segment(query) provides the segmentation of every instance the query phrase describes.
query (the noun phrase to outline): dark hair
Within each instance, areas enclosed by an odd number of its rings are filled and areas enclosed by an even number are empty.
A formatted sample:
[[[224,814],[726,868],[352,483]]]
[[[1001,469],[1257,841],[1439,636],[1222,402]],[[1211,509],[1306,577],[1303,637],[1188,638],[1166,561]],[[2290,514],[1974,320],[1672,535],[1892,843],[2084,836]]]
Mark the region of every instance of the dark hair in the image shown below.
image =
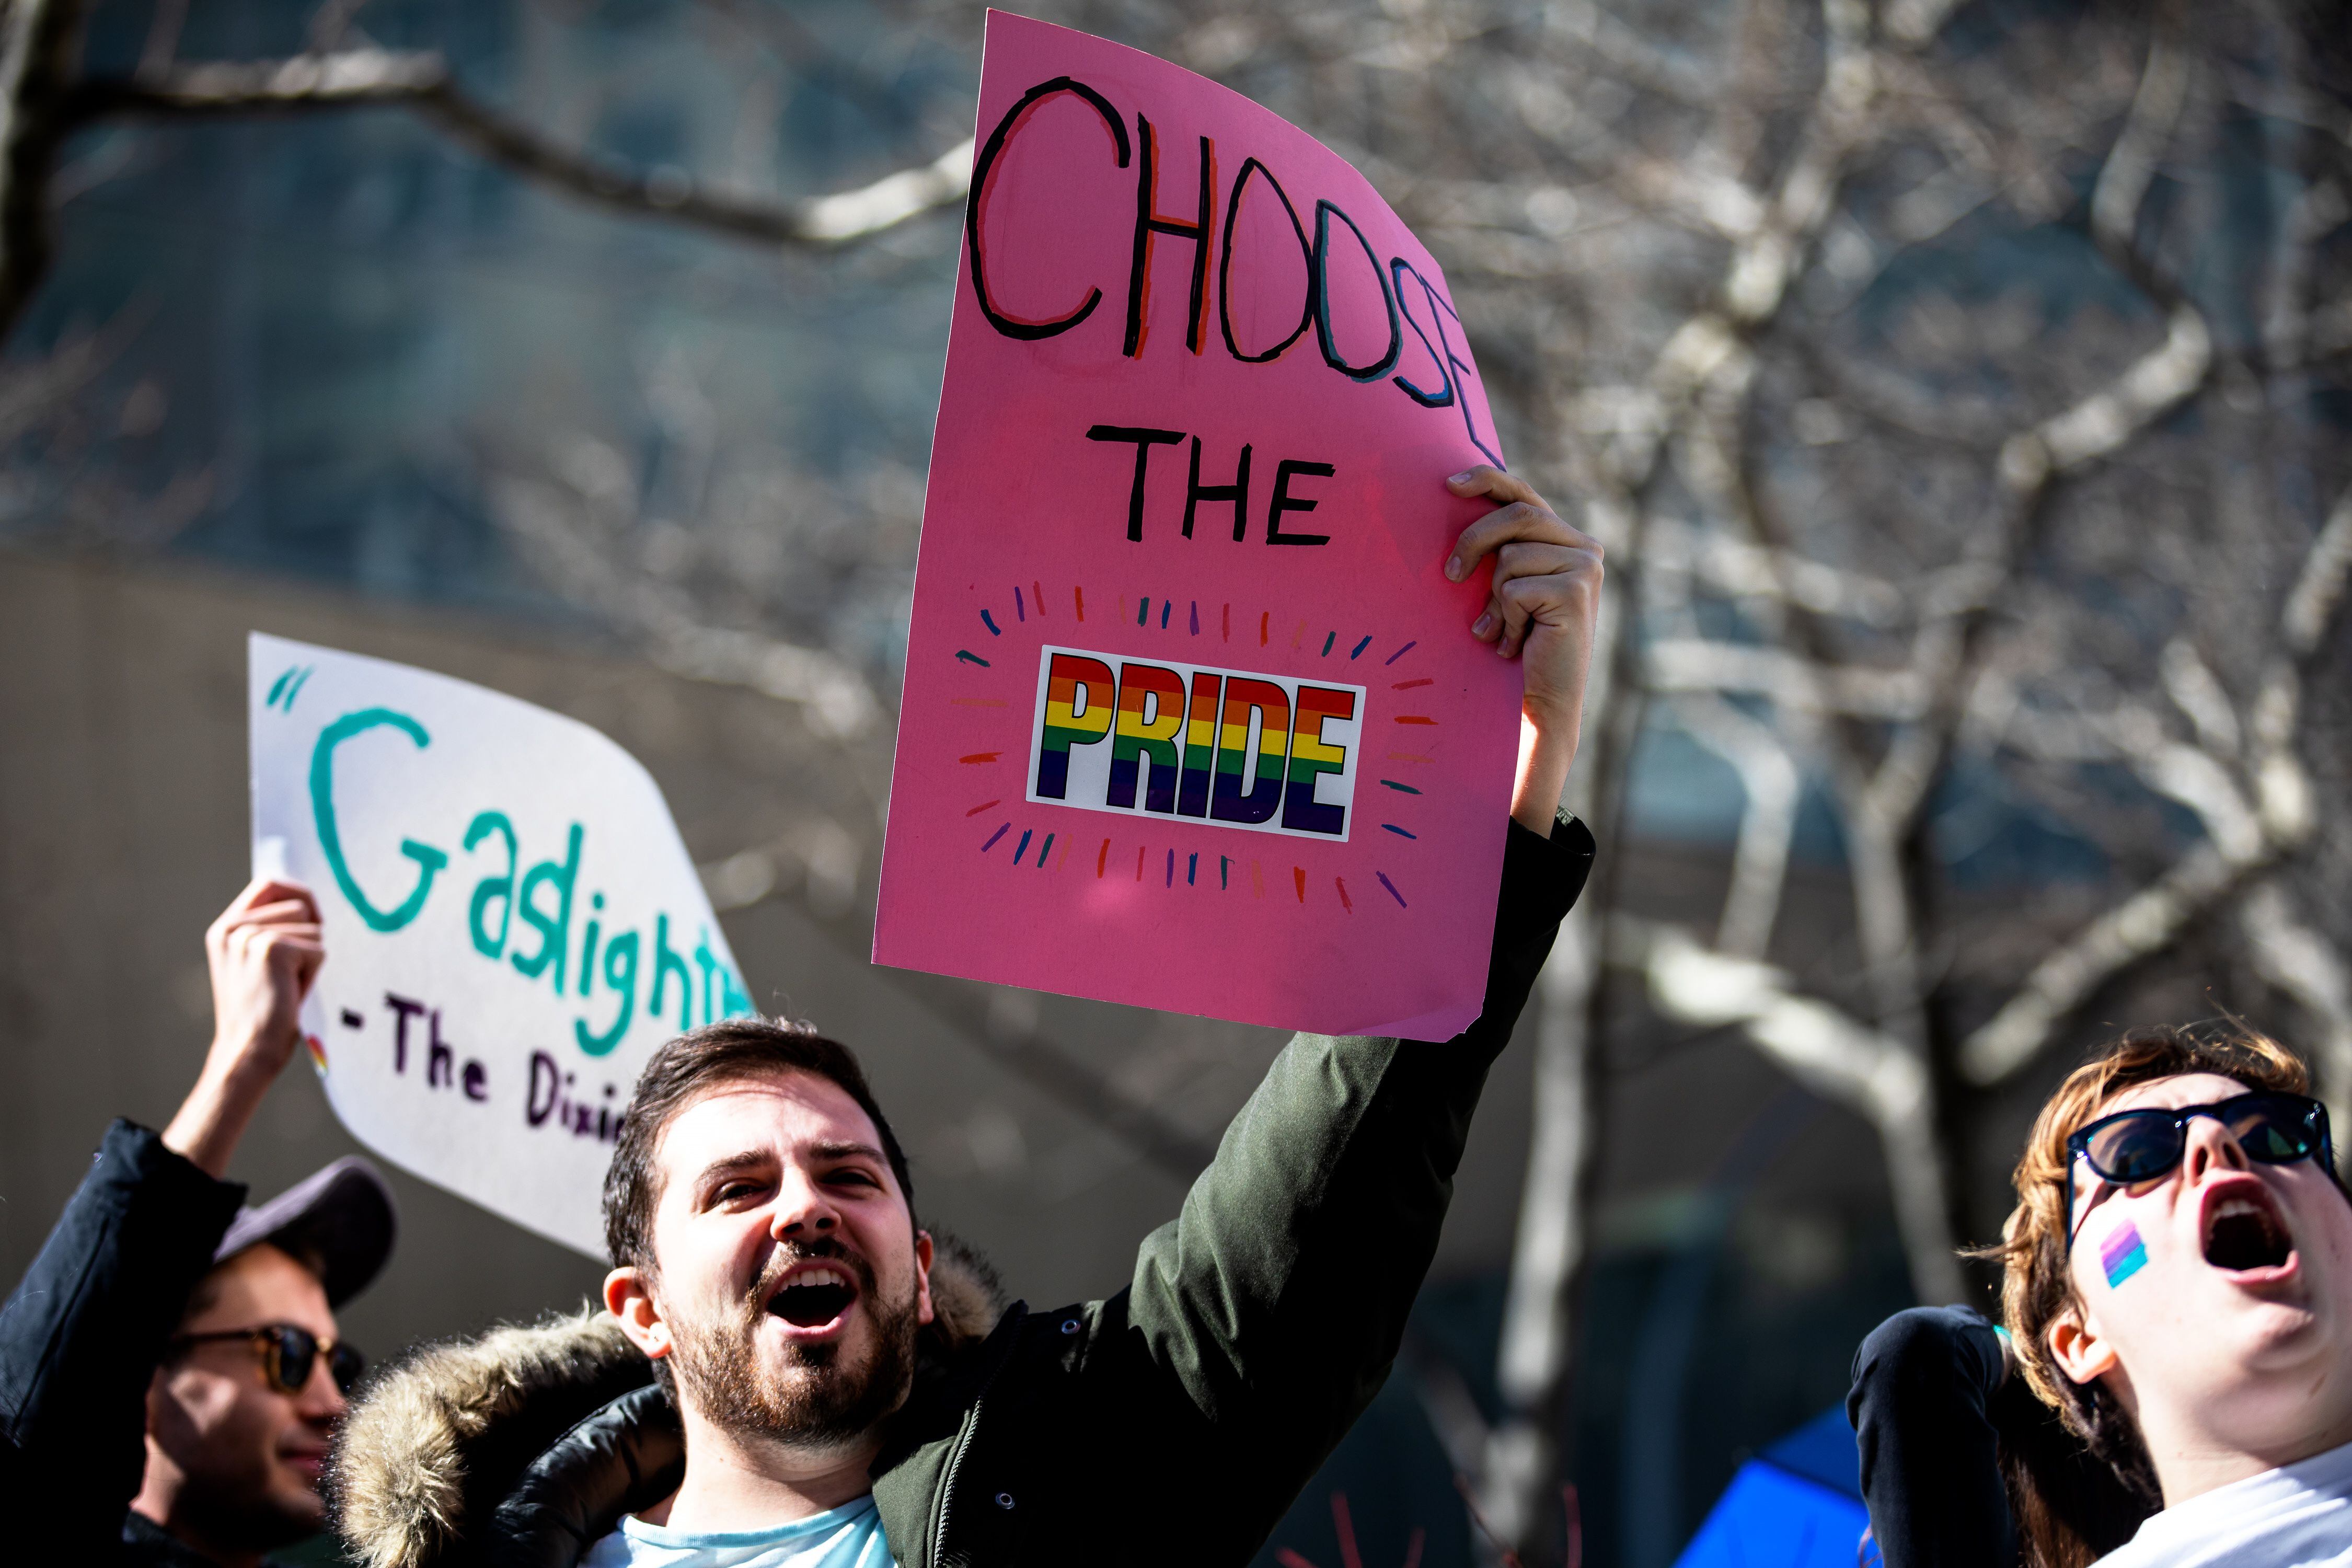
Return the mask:
[[[328,1271],[325,1258],[313,1247],[300,1247],[281,1237],[269,1237],[247,1245],[227,1258],[215,1260],[191,1289],[180,1319],[184,1325],[209,1310],[220,1300],[226,1281],[226,1272],[231,1264],[259,1247],[268,1247],[283,1254],[324,1285]]]
[[[2012,1178],[2019,1202],[2004,1226],[2002,1242],[1979,1253],[2004,1265],[2003,1311],[2016,1361],[2027,1384],[2106,1472],[2069,1470],[2042,1456],[2003,1455],[2029,1568],[2080,1568],[2123,1543],[2136,1525],[2131,1504],[2143,1515],[2161,1507],[2160,1491],[2136,1421],[2103,1383],[2074,1384],[2058,1368],[2047,1342],[2047,1328],[2065,1309],[2081,1307],[2070,1268],[2072,1216],[2066,1212],[2067,1138],[2097,1117],[2114,1097],[2142,1083],[2204,1072],[2231,1079],[2250,1090],[2306,1093],[2308,1068],[2284,1047],[2257,1032],[2231,1029],[2166,1029],[2133,1034],[2099,1049],[2061,1084],[2037,1116]]]
[[[872,1121],[894,1176],[912,1212],[913,1194],[905,1155],[856,1058],[846,1047],[803,1025],[744,1016],[709,1024],[672,1039],[654,1052],[638,1080],[627,1107],[603,1190],[606,1245],[614,1265],[655,1269],[651,1223],[661,1188],[655,1157],[667,1123],[692,1100],[717,1085],[789,1071],[804,1072],[826,1079],[848,1094]]]

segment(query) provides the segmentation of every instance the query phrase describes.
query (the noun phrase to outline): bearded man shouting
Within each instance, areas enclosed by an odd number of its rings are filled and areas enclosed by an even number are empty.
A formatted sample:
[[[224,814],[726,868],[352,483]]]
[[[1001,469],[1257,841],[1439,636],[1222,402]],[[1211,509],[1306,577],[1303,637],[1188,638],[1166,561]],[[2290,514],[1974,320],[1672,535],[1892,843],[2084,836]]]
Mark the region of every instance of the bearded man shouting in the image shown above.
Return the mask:
[[[1173,1220],[1144,1241],[1130,1283],[1110,1298],[1046,1313],[1002,1308],[970,1260],[920,1229],[902,1151],[849,1051],[803,1027],[736,1019],[683,1036],[655,1054],[635,1090],[604,1189],[610,1272],[602,1317],[435,1352],[375,1388],[352,1417],[335,1467],[345,1537],[373,1568],[505,1563],[574,1568],[969,1568],[1087,1563],[1246,1563],[1381,1384],[1437,1240],[1473,1109],[1591,860],[1591,834],[1555,815],[1576,742],[1601,578],[1600,550],[1511,476],[1482,468],[1450,480],[1454,494],[1502,503],[1457,539],[1444,570],[1455,581],[1494,555],[1494,596],[1469,632],[1524,664],[1526,730],[1482,1017],[1453,1042],[1297,1036],[1276,1061]]]

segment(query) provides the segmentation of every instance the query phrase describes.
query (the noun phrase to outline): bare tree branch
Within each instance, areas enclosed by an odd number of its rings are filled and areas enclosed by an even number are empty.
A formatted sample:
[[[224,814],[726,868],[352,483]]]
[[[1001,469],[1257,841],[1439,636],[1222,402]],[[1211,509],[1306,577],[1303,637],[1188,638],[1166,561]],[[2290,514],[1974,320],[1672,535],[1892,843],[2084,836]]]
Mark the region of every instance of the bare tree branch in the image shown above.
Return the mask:
[[[1545,26],[1563,38],[1587,50],[1612,74],[1661,93],[1685,105],[1704,105],[1714,100],[1717,82],[1687,58],[1654,45],[1609,12],[1590,0],[1563,0],[1546,8]]]
[[[2328,1104],[2332,1125],[2352,1125],[2352,971],[2341,954],[2297,915],[2284,889],[2273,879],[2252,889],[2238,911],[2249,951],[2258,973],[2305,1008],[2315,1026],[2317,1093]]]
[[[2199,812],[2209,839],[2157,880],[2096,919],[2041,963],[2003,1006],[1964,1042],[1959,1058],[1963,1072],[1977,1084],[1996,1084],[2023,1068],[2048,1044],[2060,1026],[2117,973],[2166,949],[2194,921],[2207,914],[2304,841],[2314,827],[2310,784],[2294,752],[2298,703],[2294,662],[2315,651],[2343,600],[2347,572],[2352,572],[2352,490],[2346,492],[2307,552],[2281,619],[2279,657],[2254,707],[2253,802],[2245,801],[2220,760],[2193,748],[2162,741],[2153,716],[2107,721],[2150,784]]]
[[[151,15],[149,29],[135,72],[142,79],[168,69],[176,55],[179,40],[184,26],[189,0],[158,0]]]
[[[493,486],[493,511],[558,587],[575,602],[594,605],[638,638],[647,658],[658,668],[694,679],[741,686],[805,707],[816,731],[845,740],[869,731],[887,711],[860,673],[831,655],[761,635],[706,626],[682,596],[648,574],[630,569],[591,542],[591,531],[573,519],[565,500],[552,487],[509,478]],[[878,821],[882,811],[881,781],[866,778]]]
[[[438,52],[366,48],[270,60],[187,65],[131,80],[91,79],[75,92],[68,117],[76,122],[130,113],[185,117],[388,105],[410,108],[488,159],[580,196],[622,211],[657,216],[740,237],[791,245],[834,245],[862,237],[962,198],[968,189],[972,144],[967,140],[925,166],[898,172],[858,189],[794,201],[767,201],[705,185],[675,169],[643,174],[555,142],[465,92]]]
[[[2158,159],[2171,137],[2189,93],[2193,64],[2179,38],[2179,0],[2169,0],[2159,10],[2140,85],[2123,129],[2111,148],[2094,191],[2091,214],[2092,231],[2104,248],[2124,252],[2135,248],[2134,230],[2145,195],[2153,179]]]
[[[1927,699],[1925,720],[1897,734],[1859,800],[1850,803],[1850,841],[1857,889],[1857,914],[1872,976],[1890,999],[1914,953],[1893,939],[1908,898],[1892,847],[1911,831],[1966,720],[1977,675],[1975,656],[1991,595],[1987,592],[1959,613],[1929,617],[1916,641],[1911,671]],[[1995,581],[2005,581],[2013,567],[2025,526],[2053,478],[2112,454],[2200,385],[2210,366],[2210,339],[2200,313],[2185,302],[2176,308],[2165,343],[2130,366],[2114,384],[2004,444],[1998,468],[2000,498],[1997,521],[1980,529],[1971,541],[1968,557]],[[1961,1050],[1964,1071],[1981,1071],[1968,1064],[1989,1059],[1972,1041]],[[2022,994],[2011,1006],[2027,1007]],[[2041,995],[2031,982],[2025,994]]]
[[[2299,663],[2309,658],[2319,649],[2329,623],[2344,601],[2348,575],[2352,577],[2352,489],[2347,489],[2308,551],[2297,580],[2287,597],[2281,621],[2281,640],[2287,658]]]
[[[2032,1060],[2066,1020],[2116,973],[2168,948],[2192,921],[2219,906],[2263,865],[2233,860],[2209,845],[2177,863],[2165,875],[2090,923],[2039,965],[1991,1019],[1969,1037],[1958,1058],[1963,1072],[1973,1082],[1987,1086],[2004,1080]]]
[[[1801,657],[1771,647],[1688,638],[1654,641],[1645,651],[1646,684],[1657,692],[1741,693],[1766,697],[1783,707],[1801,710],[1854,714],[1874,718],[1909,720],[1919,717],[1924,705],[1918,681],[1913,672],[1866,668],[1824,668]]]
[[[1664,444],[1715,391],[1714,406],[1746,396],[1754,361],[1747,344],[1778,315],[1799,262],[1829,217],[1851,153],[1870,133],[1869,109],[1883,79],[1868,43],[1869,11],[1856,0],[1824,0],[1829,38],[1825,73],[1789,163],[1753,231],[1738,239],[1713,304],[1692,316],[1664,342],[1641,387],[1619,389],[1604,415],[1613,437],[1591,466],[1588,523],[1612,552],[1637,564],[1647,496]],[[1567,1374],[1572,1287],[1585,1246],[1575,1205],[1591,1178],[1591,1048],[1598,995],[1591,957],[1601,937],[1574,915],[1547,973],[1543,1015],[1550,1062],[1539,1052],[1538,1084],[1557,1079],[1558,1092],[1538,1096],[1537,1127],[1503,1326],[1506,1415],[1490,1437],[1479,1492],[1483,1513],[1517,1551],[1529,1548],[1551,1475]],[[1949,1248],[1948,1203],[1931,1152],[1924,1181],[1908,1170],[1895,1178],[1916,1276],[1924,1291],[1958,1279]],[[1619,664],[1633,671],[1631,615],[1622,585],[1594,666],[1601,689],[1588,695],[1588,711],[1611,733],[1639,719],[1642,683],[1614,680]],[[1930,41],[1941,12],[1903,40],[1913,48]],[[1743,203],[1716,204],[1738,223]]]
[[[2165,692],[2196,730],[2200,745],[2210,754],[2234,759],[2242,751],[2242,738],[2233,704],[2224,688],[2190,643],[2178,636],[2167,642],[2158,661],[2159,677]]]
[[[359,12],[367,5],[367,0],[321,0],[306,30],[307,52],[316,55],[328,53],[340,49],[355,24]]]
[[[1897,625],[1908,608],[1904,592],[1885,579],[1733,537],[1664,515],[1650,521],[1647,566],[1651,574],[1683,574],[1724,595],[1737,598],[1771,598],[1827,616],[1850,620],[1875,628]]]
[[[1966,559],[1987,574],[1985,591],[1922,626],[1911,664],[1929,701],[1928,721],[1897,738],[1861,802],[1864,817],[1895,827],[1916,818],[1964,720],[1975,675],[1973,658],[1997,585],[2009,578],[2027,525],[2053,479],[2111,455],[2200,388],[2211,369],[2211,338],[2201,314],[2185,299],[2175,297],[2164,342],[2097,392],[2002,443],[1997,468],[1995,516],[1972,534]],[[2151,161],[2160,146],[2152,125],[2160,113],[2166,137],[2179,110],[2170,89],[2147,82],[2177,68],[2172,54],[2154,44],[2135,110],[2108,161]],[[2147,175],[2127,170],[2118,177],[2102,240],[2144,289],[2160,289],[2151,268],[2141,263],[2128,230],[2130,213],[2116,216],[2127,192],[2135,212]]]
[[[1721,304],[1732,321],[1751,328],[1769,319],[1780,307],[1803,247],[1828,221],[1849,156],[1873,129],[1869,110],[1884,79],[1868,41],[1869,10],[1860,0],[1823,0],[1827,57],[1822,85],[1791,161],[1779,184],[1766,223],[1736,251],[1725,281]]]
[[[1734,958],[1761,959],[1767,952],[1784,889],[1802,784],[1796,763],[1773,731],[1720,699],[1684,698],[1674,702],[1673,710],[1683,730],[1738,773],[1746,802],[1733,853],[1732,876],[1716,937],[1716,948]]]
[[[1643,975],[1654,1005],[1668,1016],[1690,1024],[1739,1026],[1757,1047],[1806,1086],[1867,1116],[1880,1131],[1912,1274],[1925,1300],[1958,1300],[1965,1289],[1957,1258],[1948,1243],[1948,1198],[1928,1119],[1933,1106],[1927,1074],[1915,1050],[1900,1039],[1858,1023],[1830,1005],[1798,994],[1789,975],[1770,965],[1712,952],[1675,928],[1618,916],[1611,923],[1611,959]]]
[[[2014,505],[2022,505],[2052,479],[2111,455],[2202,386],[2212,363],[2211,338],[2201,313],[2185,301],[2172,309],[2164,342],[2106,387],[2006,442],[2000,453],[2000,477]]]
[[[48,268],[53,252],[48,184],[60,147],[72,126],[65,102],[81,45],[82,0],[13,0],[0,15],[0,331],[17,318]]]
[[[1565,1392],[1572,1351],[1575,1289],[1590,1244],[1588,1190],[1598,1125],[1591,1011],[1600,934],[1591,917],[1572,915],[1562,926],[1538,983],[1538,1036],[1534,1058],[1533,1126],[1496,1361],[1496,1387],[1504,1402],[1504,1415],[1486,1433],[1480,1470],[1479,1510],[1505,1541],[1527,1541],[1538,1527],[1535,1507],[1559,1467],[1556,1409]]]
[[[286,58],[173,65],[184,0],[163,0],[153,16],[138,67],[129,78],[85,77],[80,70],[81,36],[88,0],[16,0],[0,9],[0,334],[13,327],[49,269],[58,155],[68,136],[103,119],[130,115],[192,118],[393,105],[418,114],[484,157],[572,194],[621,211],[655,216],[740,237],[793,246],[832,246],[857,239],[961,199],[969,188],[970,141],[925,165],[896,173],[858,189],[794,201],[770,200],[700,183],[675,168],[642,174],[555,141],[464,91],[440,52],[329,47]],[[330,45],[346,36],[356,3],[331,0],[314,16],[314,43]]]

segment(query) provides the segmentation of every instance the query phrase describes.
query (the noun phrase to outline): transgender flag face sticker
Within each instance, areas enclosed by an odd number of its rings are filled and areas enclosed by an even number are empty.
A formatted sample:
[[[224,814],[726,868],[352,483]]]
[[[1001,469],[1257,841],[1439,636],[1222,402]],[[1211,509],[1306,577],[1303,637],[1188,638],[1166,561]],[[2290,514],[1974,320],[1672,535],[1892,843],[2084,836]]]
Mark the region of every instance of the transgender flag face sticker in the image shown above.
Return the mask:
[[[2101,1243],[2100,1255],[2106,1279],[2111,1289],[2118,1287],[2146,1265],[2147,1257],[2143,1239],[2134,1224],[2126,1219]]]

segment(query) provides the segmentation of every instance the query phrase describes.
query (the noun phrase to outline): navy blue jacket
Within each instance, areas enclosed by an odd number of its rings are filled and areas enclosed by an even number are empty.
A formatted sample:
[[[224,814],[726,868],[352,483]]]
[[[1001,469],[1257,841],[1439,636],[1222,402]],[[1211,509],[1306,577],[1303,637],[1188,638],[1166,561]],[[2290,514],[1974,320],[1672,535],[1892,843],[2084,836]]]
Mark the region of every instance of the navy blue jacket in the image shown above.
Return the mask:
[[[128,1510],[144,1476],[145,1395],[190,1299],[247,1193],[243,1185],[216,1180],[166,1147],[151,1130],[118,1119],[108,1131],[86,1177],[0,1316],[0,1520],[50,1546],[42,1560],[96,1564],[195,1564],[205,1561]]]
[[[2007,1568],[2021,1562],[2024,1547],[2013,1520],[2006,1468],[2022,1467],[2040,1479],[2040,1505],[2066,1524],[2095,1553],[2110,1552],[2129,1540],[2149,1510],[2032,1392],[2022,1376],[2009,1376],[2002,1347],[1991,1322],[1969,1308],[1954,1306],[1907,1310],[1881,1323],[1857,1350],[1847,1408],[1859,1445],[1863,1489],[1885,1568]]]

